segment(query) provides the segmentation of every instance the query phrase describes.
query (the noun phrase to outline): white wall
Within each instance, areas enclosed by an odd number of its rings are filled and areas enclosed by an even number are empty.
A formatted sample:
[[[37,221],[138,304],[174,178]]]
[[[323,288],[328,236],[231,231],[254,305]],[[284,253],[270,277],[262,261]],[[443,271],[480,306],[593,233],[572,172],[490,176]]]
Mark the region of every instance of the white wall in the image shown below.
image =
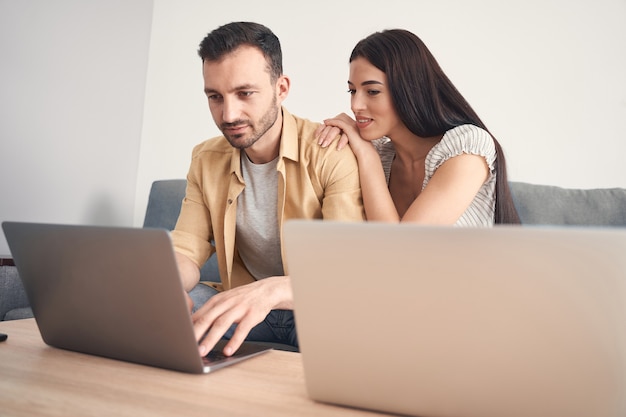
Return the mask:
[[[450,0],[320,1],[304,4],[286,0],[242,1],[233,4],[204,0],[0,0],[0,178],[4,182],[0,200],[0,220],[16,220],[129,225],[141,226],[151,182],[156,179],[185,178],[193,145],[220,132],[213,125],[202,91],[201,64],[195,49],[209,30],[233,20],[254,20],[271,27],[283,42],[285,72],[292,77],[292,90],[285,104],[295,114],[317,120],[349,109],[347,56],[356,42],[373,31],[395,27],[410,29],[424,39],[444,69],[500,141],[507,153],[511,179],[570,187],[626,187],[626,177],[622,159],[626,152],[626,133],[621,129],[626,117],[626,4],[625,0],[531,0],[513,3],[496,0]],[[0,238],[0,255],[9,252]]]
[[[9,220],[116,225],[133,225],[133,218],[152,10],[152,0],[0,0],[0,178],[2,185],[0,196],[0,221]],[[0,255],[9,253],[4,236],[0,233]]]

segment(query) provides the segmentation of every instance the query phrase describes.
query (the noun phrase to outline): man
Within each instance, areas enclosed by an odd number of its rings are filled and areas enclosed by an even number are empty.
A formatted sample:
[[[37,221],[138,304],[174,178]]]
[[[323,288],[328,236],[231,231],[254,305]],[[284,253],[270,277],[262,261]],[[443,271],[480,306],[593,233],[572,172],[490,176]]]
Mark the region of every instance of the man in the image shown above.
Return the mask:
[[[264,25],[248,22],[235,22],[220,27],[207,35],[200,45],[199,54],[203,62],[204,89],[212,116],[223,135],[204,142],[194,148],[187,180],[187,188],[176,227],[172,234],[179,268],[185,289],[189,292],[199,281],[199,268],[216,250],[223,291],[215,294],[192,315],[200,352],[204,356],[222,336],[230,339],[223,351],[227,355],[234,353],[245,339],[289,344],[298,347],[293,317],[292,294],[283,254],[282,227],[285,220],[292,218],[317,218],[362,221],[364,217],[356,159],[350,150],[338,151],[320,147],[314,138],[318,124],[294,116],[281,106],[289,93],[290,79],[282,73],[282,54],[278,38]]]

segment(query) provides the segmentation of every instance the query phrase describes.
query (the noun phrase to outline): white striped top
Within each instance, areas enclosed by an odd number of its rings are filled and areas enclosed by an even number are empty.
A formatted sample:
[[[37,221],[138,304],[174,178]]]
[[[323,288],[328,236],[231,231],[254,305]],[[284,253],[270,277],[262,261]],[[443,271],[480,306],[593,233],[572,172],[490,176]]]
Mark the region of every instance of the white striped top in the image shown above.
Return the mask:
[[[456,222],[454,226],[470,226],[489,227],[494,225],[495,201],[495,190],[496,176],[495,172],[496,152],[494,141],[488,132],[474,125],[466,124],[454,128],[446,132],[440,142],[433,147],[428,154],[425,161],[425,177],[421,190],[425,188],[437,169],[448,159],[461,154],[470,154],[484,156],[490,171],[488,178],[481,188],[468,208]],[[379,153],[388,185],[392,161],[395,156],[395,149],[392,142],[387,138],[382,138],[373,142]]]

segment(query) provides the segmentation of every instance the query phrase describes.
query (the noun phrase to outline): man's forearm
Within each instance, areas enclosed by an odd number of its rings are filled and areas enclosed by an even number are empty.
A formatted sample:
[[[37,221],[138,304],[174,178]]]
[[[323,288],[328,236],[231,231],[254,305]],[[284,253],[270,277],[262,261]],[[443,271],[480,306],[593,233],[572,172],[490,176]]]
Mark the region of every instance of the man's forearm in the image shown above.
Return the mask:
[[[175,253],[179,274],[184,288],[187,292],[191,290],[198,283],[200,279],[200,270],[192,260],[186,256],[177,252]]]

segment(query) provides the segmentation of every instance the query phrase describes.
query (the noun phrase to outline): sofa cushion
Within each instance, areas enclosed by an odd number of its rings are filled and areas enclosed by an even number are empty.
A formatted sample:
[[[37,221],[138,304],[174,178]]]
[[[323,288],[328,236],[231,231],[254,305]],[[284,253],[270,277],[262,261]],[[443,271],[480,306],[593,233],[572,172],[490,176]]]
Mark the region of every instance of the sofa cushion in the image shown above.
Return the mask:
[[[547,225],[615,226],[626,226],[626,189],[618,188],[594,189],[570,189],[553,186],[532,184],[520,182],[509,182],[514,202],[519,214],[522,224]]]

